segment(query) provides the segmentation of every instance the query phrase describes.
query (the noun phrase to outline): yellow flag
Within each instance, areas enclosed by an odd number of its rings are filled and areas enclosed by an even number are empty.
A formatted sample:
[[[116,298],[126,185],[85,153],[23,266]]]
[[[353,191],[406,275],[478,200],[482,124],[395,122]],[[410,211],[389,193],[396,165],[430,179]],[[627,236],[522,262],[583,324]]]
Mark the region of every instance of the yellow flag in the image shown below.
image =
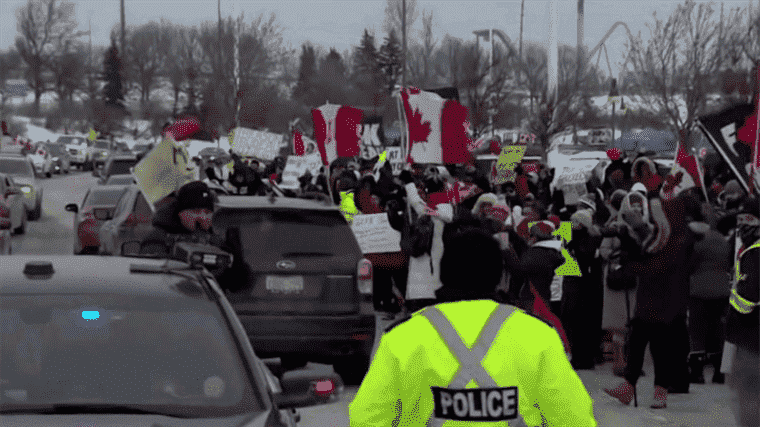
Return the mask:
[[[133,174],[137,184],[145,196],[147,201],[153,205],[160,200],[186,183],[193,180],[195,173],[193,165],[188,163],[189,159],[187,153],[182,147],[177,145],[169,139],[164,139],[134,167]]]
[[[234,130],[232,130],[228,135],[228,139],[230,147],[234,146],[233,145],[234,137]]]
[[[513,145],[511,146],[505,146],[501,152],[496,165],[496,171],[497,175],[494,180],[494,184],[501,184],[505,182],[514,182],[516,177],[514,170],[521,161],[526,150],[527,146],[525,145]]]
[[[97,138],[97,134],[95,130],[94,129],[90,129],[88,139],[91,141],[95,141]]]

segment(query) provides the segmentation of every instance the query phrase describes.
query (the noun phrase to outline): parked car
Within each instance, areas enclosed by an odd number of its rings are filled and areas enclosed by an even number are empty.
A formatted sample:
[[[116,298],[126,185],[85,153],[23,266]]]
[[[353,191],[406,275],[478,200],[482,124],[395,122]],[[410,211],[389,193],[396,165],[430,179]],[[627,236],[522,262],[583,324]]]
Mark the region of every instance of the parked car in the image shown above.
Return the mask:
[[[199,157],[205,160],[208,160],[212,158],[218,159],[221,158],[227,161],[231,160],[231,156],[228,151],[218,147],[206,147],[199,151],[198,156]]]
[[[99,237],[99,230],[102,224],[113,217],[114,210],[126,188],[122,186],[95,186],[88,190],[80,207],[76,204],[67,204],[64,210],[75,213],[73,223],[76,236],[76,240],[73,252],[77,254],[97,254],[100,246]]]
[[[138,162],[136,156],[124,154],[113,154],[108,157],[103,166],[102,169],[97,169],[93,170],[93,176],[101,177],[99,183],[104,184],[110,176],[115,175],[130,174],[131,170]]]
[[[363,379],[370,361],[376,325],[372,302],[372,263],[364,258],[353,232],[338,208],[319,201],[289,198],[219,196],[212,222],[213,230],[234,248],[232,256],[244,265],[245,276],[236,278],[228,297],[239,316],[257,352],[265,357],[279,356],[288,367],[302,366],[308,361],[332,364],[347,384],[356,385]]]
[[[8,174],[12,177],[15,184],[22,192],[24,196],[24,202],[28,220],[37,220],[42,216],[43,190],[35,174],[33,165],[31,161],[27,156],[7,154],[0,154],[0,173]]]
[[[111,142],[104,140],[98,140],[94,141],[89,141],[86,149],[85,150],[85,157],[83,170],[92,170],[96,169],[105,162],[105,160],[109,155],[111,151]]]
[[[15,184],[10,175],[0,173],[0,218],[7,218],[10,222],[10,228],[13,234],[24,234],[26,230],[27,220],[26,209],[24,203],[24,196],[20,189]]]
[[[65,135],[59,137],[56,143],[64,146],[71,156],[71,164],[76,167],[82,168],[86,159],[87,139],[82,136],[71,136]]]
[[[53,169],[53,163],[51,154],[45,149],[45,144],[39,142],[34,152],[29,154],[29,156],[34,166],[35,172],[38,176],[44,176],[50,179]]]
[[[148,235],[152,228],[153,211],[143,194],[136,185],[129,185],[119,200],[114,210],[112,218],[104,222],[99,230],[100,254],[122,256],[121,250],[124,243],[131,241],[141,241]]]
[[[295,427],[300,418],[296,408],[336,402],[344,387],[335,372],[304,371],[284,372],[276,360],[262,360],[255,353],[240,322],[219,286],[206,270],[176,261],[113,257],[40,256],[7,256],[0,265],[4,291],[0,296],[0,366],[3,394],[0,410],[4,426],[54,426],[71,424],[64,419],[75,418],[78,425],[210,426]]]
[[[119,174],[115,175],[110,175],[103,185],[120,185],[127,186],[135,184],[135,179],[133,175],[129,174]]]
[[[137,156],[140,157],[146,155],[149,149],[150,149],[151,143],[138,143],[132,148],[132,152]]]
[[[117,141],[113,143],[113,152],[127,154],[132,154],[132,153],[127,143],[122,141]]]
[[[71,166],[71,157],[68,151],[62,145],[51,143],[46,145],[46,150],[52,157],[53,167],[53,171],[59,174],[63,173],[68,174],[70,170]]]

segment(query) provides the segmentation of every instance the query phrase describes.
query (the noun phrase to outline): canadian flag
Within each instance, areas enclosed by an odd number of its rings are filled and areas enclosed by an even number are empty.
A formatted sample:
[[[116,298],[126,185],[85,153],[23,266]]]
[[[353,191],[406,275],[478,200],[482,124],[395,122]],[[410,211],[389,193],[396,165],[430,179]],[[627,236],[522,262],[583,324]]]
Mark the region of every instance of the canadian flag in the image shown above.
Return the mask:
[[[314,134],[324,165],[328,165],[339,157],[351,157],[359,155],[363,114],[362,110],[348,106],[327,104],[316,109],[312,109],[312,115],[314,126]]]
[[[689,155],[683,143],[679,142],[676,152],[674,163],[669,175],[665,178],[665,182],[661,189],[661,197],[665,200],[670,200],[676,197],[684,191],[696,187],[703,187],[704,173],[698,160],[696,155]]]
[[[468,110],[455,100],[446,100],[435,93],[420,90],[416,88],[409,88],[401,91],[408,136],[407,158],[408,162],[442,164],[473,163],[473,158],[468,148],[474,145],[469,135]]]
[[[164,135],[167,138],[173,139],[175,141],[181,141],[187,139],[200,130],[200,121],[195,117],[188,117],[177,121],[165,130]]]
[[[303,156],[305,153],[305,148],[301,133],[297,130],[293,130],[293,140],[294,154],[297,156]]]

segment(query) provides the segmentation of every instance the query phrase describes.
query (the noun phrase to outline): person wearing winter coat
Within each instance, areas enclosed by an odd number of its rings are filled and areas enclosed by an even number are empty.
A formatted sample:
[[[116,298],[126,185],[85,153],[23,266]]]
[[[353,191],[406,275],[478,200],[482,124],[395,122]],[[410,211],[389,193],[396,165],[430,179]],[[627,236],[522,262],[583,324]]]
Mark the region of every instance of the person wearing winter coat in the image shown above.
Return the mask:
[[[698,221],[689,223],[689,227],[696,233],[697,239],[691,260],[692,270],[690,281],[689,318],[688,322],[691,350],[689,357],[690,383],[704,384],[703,368],[708,362],[715,367],[712,382],[721,384],[725,381],[720,371],[723,343],[725,339],[725,318],[728,312],[731,283],[731,270],[732,252],[729,243],[714,227],[715,221],[702,221],[703,218],[694,218]],[[703,217],[709,215],[709,206],[704,206]]]
[[[556,230],[553,223],[547,220],[543,220],[529,228],[530,235],[529,242],[530,246],[523,254],[520,259],[520,271],[526,282],[523,286],[520,295],[522,302],[528,307],[532,307],[534,297],[530,288],[535,289],[540,297],[556,316],[560,315],[558,304],[551,304],[551,285],[555,275],[555,270],[566,262],[561,252],[561,241],[551,234]]]
[[[407,258],[402,251],[387,253],[372,253],[363,255],[372,263],[373,271],[373,297],[374,307],[376,311],[390,314],[399,312],[401,308],[400,303],[395,296],[393,290],[394,285],[401,292],[405,291],[407,278]],[[361,214],[379,214],[386,213],[385,207],[381,205],[382,200],[378,194],[374,177],[370,176],[363,177],[359,185],[356,206]]]
[[[440,278],[440,263],[443,252],[443,232],[445,224],[450,223],[454,217],[451,203],[442,203],[432,207],[427,204],[420,195],[411,173],[408,169],[401,172],[400,178],[404,185],[408,209],[412,209],[419,216],[430,215],[434,225],[431,252],[418,257],[409,256],[409,269],[406,293],[406,303],[410,313],[435,303],[436,298],[435,291],[443,287]]]
[[[594,369],[596,357],[600,347],[601,338],[604,292],[601,262],[598,251],[602,239],[600,231],[593,221],[593,213],[591,209],[581,209],[571,215],[572,230],[572,238],[567,244],[567,250],[577,263],[582,276],[564,276],[563,283],[561,318],[570,342],[572,354],[572,364],[575,369]]]

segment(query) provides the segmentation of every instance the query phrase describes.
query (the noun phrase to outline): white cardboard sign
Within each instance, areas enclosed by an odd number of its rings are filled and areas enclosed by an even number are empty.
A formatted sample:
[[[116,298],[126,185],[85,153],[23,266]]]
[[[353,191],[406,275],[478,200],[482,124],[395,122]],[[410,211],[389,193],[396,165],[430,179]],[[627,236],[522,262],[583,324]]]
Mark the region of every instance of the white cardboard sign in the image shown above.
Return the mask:
[[[391,227],[386,213],[381,214],[366,214],[353,216],[351,227],[356,237],[363,254],[374,253],[383,253],[396,252],[400,251],[400,245],[401,233]]]

